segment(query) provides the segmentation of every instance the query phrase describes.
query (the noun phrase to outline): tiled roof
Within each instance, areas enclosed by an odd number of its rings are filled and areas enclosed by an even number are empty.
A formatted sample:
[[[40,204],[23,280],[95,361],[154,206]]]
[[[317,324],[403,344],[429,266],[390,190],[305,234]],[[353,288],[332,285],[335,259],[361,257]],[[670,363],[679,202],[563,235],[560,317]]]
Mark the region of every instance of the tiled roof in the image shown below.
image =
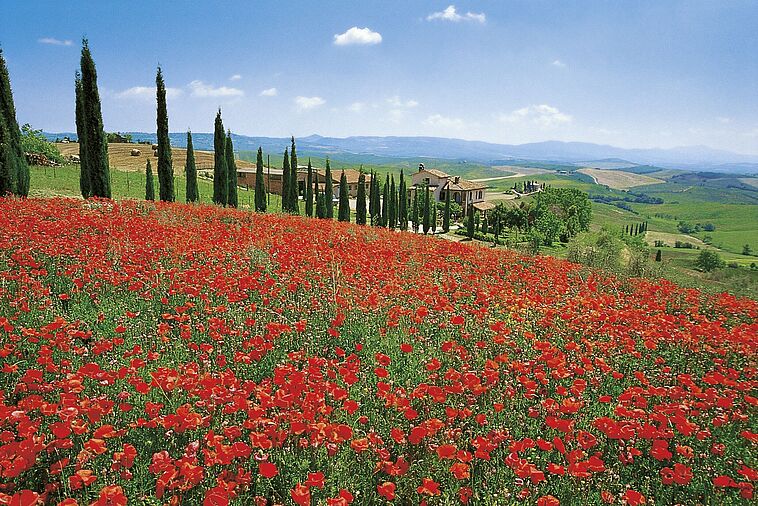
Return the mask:
[[[444,172],[437,169],[423,169],[424,170],[421,172],[426,172],[440,178],[447,178],[451,177],[450,175]]]
[[[462,179],[459,179],[457,183],[451,180],[449,181],[447,186],[450,190],[463,191],[467,191],[481,189],[485,189],[487,184],[476,182],[474,182]]]

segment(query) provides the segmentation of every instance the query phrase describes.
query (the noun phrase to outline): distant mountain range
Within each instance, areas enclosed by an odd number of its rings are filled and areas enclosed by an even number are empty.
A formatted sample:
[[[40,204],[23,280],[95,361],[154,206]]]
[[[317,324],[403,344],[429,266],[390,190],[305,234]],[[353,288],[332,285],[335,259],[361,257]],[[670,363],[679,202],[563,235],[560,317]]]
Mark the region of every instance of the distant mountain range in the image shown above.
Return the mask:
[[[699,146],[680,147],[668,149],[629,149],[591,143],[551,141],[514,145],[499,144],[448,138],[426,137],[397,137],[359,136],[340,138],[312,135],[296,139],[299,153],[304,154],[337,158],[341,155],[367,155],[398,158],[427,158],[461,160],[489,165],[498,164],[508,164],[510,160],[526,160],[556,162],[583,165],[593,165],[593,160],[600,167],[607,165],[655,165],[667,168],[690,170],[747,174],[758,173],[758,156],[741,154]],[[235,149],[242,151],[256,151],[260,145],[265,152],[282,152],[289,144],[289,138],[255,137],[232,134]],[[213,150],[213,133],[193,133],[194,149]],[[183,147],[186,143],[186,133],[170,133],[172,146]],[[155,133],[129,132],[135,141],[144,140],[155,142]],[[75,137],[73,133],[45,133],[48,138]]]

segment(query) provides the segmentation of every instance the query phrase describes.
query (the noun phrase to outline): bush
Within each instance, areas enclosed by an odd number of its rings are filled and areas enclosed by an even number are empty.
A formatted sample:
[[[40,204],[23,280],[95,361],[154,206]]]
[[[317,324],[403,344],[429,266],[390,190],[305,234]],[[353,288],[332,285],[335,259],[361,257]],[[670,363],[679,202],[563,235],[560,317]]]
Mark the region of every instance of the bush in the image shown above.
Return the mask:
[[[704,272],[710,272],[723,267],[725,263],[717,252],[709,249],[704,249],[699,254],[695,262],[695,266],[700,270]]]
[[[46,139],[41,130],[34,130],[28,122],[21,127],[22,136],[21,141],[23,152],[40,154],[57,163],[64,163],[65,161],[57,147]]]

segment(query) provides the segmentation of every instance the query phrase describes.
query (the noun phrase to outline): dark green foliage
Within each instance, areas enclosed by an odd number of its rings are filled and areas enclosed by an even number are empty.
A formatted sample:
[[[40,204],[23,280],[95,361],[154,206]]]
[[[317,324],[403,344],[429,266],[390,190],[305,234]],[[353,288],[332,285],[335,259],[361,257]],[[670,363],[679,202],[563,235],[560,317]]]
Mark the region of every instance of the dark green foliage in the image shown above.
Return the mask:
[[[716,251],[708,249],[702,249],[695,262],[695,266],[700,270],[706,272],[710,272],[725,266],[725,262]]]
[[[403,170],[401,169],[398,192],[398,218],[400,230],[407,230],[408,224],[408,214],[407,191]]]
[[[486,215],[484,215],[481,221],[481,225],[480,230],[482,234],[486,234],[489,232],[488,227],[488,220]]]
[[[419,219],[419,215],[418,188],[414,188],[413,195],[412,207],[411,218],[410,220],[412,224],[414,233],[418,233]]]
[[[30,179],[29,168],[22,148],[21,135],[16,116],[8,69],[1,48],[0,50],[0,126],[4,131],[0,136],[0,164],[2,164],[0,180],[0,196],[4,195],[9,192],[24,197],[28,196]]]
[[[313,171],[311,161],[309,157],[308,162],[307,175],[305,189],[305,208],[306,216],[313,217],[314,212],[313,189]]]
[[[227,205],[230,207],[238,207],[237,176],[236,164],[235,162],[233,144],[230,131],[228,131],[225,141],[225,151],[227,175]]]
[[[108,158],[107,143],[103,126],[100,98],[97,83],[97,75],[95,65],[88,46],[88,42],[85,38],[82,43],[81,60],[81,92],[83,112],[84,129],[86,137],[83,155],[80,144],[80,159],[86,158],[86,165],[89,178],[89,196],[104,198],[111,198],[110,175]]]
[[[431,229],[433,233],[436,233],[437,225],[437,206],[436,204],[433,200],[431,203],[432,214],[431,219]]]
[[[86,130],[86,123],[84,117],[84,107],[81,75],[78,70],[75,75],[75,98],[76,102],[75,106],[76,126],[80,157],[80,190],[82,195],[85,199],[91,197],[91,186],[89,166],[87,165],[86,149],[85,145],[87,137]]]
[[[396,228],[397,224],[397,191],[395,185],[394,179],[394,175],[390,175],[390,180],[388,219],[387,227],[391,229]]]
[[[750,245],[748,244],[744,244],[742,250],[742,255],[749,256],[752,254],[752,249]]]
[[[350,216],[349,197],[347,185],[347,179],[343,170],[340,179],[339,194],[338,221],[346,222],[350,222]]]
[[[661,262],[662,258],[662,252],[659,248],[656,253],[655,260],[657,262]]]
[[[361,171],[359,176],[358,183],[357,195],[356,204],[356,223],[360,225],[365,225],[367,221],[366,208],[365,174]]]
[[[371,170],[371,180],[369,186],[369,191],[368,195],[369,203],[369,207],[368,209],[370,222],[371,220],[376,214],[376,203],[374,198],[375,196],[374,190],[374,186],[376,182],[376,174]]]
[[[469,205],[469,210],[468,215],[466,219],[467,223],[466,222],[467,228],[467,236],[471,239],[473,239],[475,231],[474,209],[473,205]]]
[[[199,195],[197,179],[197,172],[192,137],[191,132],[187,131],[187,149],[185,170],[186,176],[186,202],[197,202],[199,199]]]
[[[325,180],[324,200],[325,212],[325,217],[331,219],[333,218],[334,209],[333,202],[333,184],[332,179],[329,158],[326,159]]]
[[[263,156],[262,149],[260,146],[257,153],[256,164],[255,197],[255,210],[258,212],[265,212],[267,208],[266,190],[264,182],[263,163]]]
[[[175,201],[175,195],[173,185],[174,177],[172,163],[172,155],[169,136],[168,119],[166,103],[166,90],[161,68],[158,66],[156,77],[157,109],[157,129],[158,159],[157,174],[158,172],[160,200],[171,202]]]
[[[424,198],[423,203],[422,220],[423,230],[424,234],[427,234],[430,228],[431,222],[430,196],[430,190],[428,185],[425,185]]]
[[[219,109],[215,118],[214,131],[214,182],[213,202],[224,207],[227,203],[228,189],[226,155],[225,156],[226,140],[221,114],[221,110]]]
[[[290,212],[294,214],[299,214],[299,198],[298,167],[297,157],[294,136],[292,136],[291,141],[290,164],[290,182],[288,200],[290,208]]]
[[[443,218],[443,224],[442,229],[444,233],[449,232],[450,228],[451,208],[450,193],[449,188],[446,192],[445,201],[445,208]]]
[[[317,218],[323,219],[326,218],[326,214],[325,199],[324,194],[319,191],[318,178],[317,176],[314,180],[314,194],[316,202],[316,208],[315,213]]]
[[[374,212],[372,216],[371,221],[372,225],[377,226],[382,226],[381,211],[382,211],[381,202],[381,191],[379,179],[378,174],[374,172],[374,176],[372,180],[373,186],[371,190],[372,194],[372,198],[374,202]]]
[[[291,176],[289,156],[288,148],[286,148],[283,156],[282,175],[282,195],[281,202],[282,212],[289,212],[291,208],[289,202],[289,198],[291,194],[290,189],[290,184]]]
[[[380,226],[384,227],[389,225],[389,203],[390,199],[389,192],[389,174],[387,174],[385,183],[383,187],[382,193],[381,218]]]
[[[146,167],[145,171],[146,175],[145,200],[150,201],[155,201],[154,179],[150,159],[147,159]]]

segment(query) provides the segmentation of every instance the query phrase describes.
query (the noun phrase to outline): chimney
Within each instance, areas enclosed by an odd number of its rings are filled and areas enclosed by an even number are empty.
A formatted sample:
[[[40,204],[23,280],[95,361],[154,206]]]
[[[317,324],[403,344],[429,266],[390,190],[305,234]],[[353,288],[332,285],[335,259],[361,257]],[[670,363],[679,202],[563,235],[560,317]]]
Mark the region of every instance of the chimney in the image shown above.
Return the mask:
[[[418,170],[419,172],[423,171],[425,167],[423,163],[419,163]]]
[[[459,176],[455,176],[454,179],[454,183],[457,184],[459,183],[460,179],[460,177]]]

